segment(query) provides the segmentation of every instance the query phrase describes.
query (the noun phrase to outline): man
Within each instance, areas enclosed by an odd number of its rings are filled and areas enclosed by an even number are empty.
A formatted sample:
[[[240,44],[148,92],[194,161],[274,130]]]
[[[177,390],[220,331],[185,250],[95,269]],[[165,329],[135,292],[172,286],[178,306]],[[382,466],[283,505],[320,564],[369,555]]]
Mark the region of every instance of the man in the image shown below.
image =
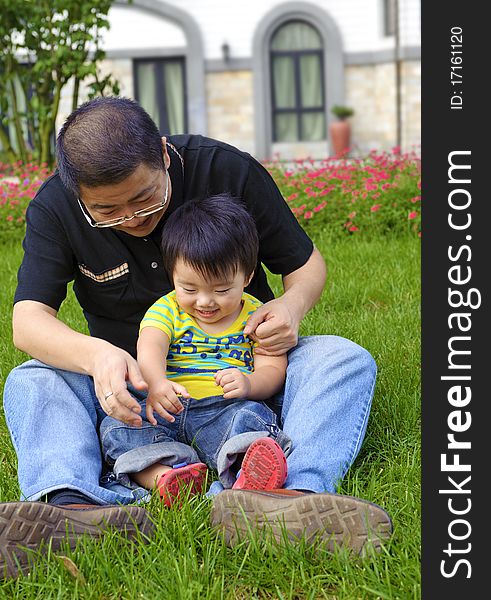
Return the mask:
[[[30,538],[31,547],[68,529],[70,544],[76,540],[75,530],[101,535],[101,523],[125,527],[131,535],[138,526],[150,536],[151,528],[144,508],[119,506],[145,499],[145,491],[104,471],[96,428],[106,414],[129,424],[149,426],[142,418],[138,400],[145,396],[146,385],[135,358],[138,326],[146,309],[173,286],[162,268],[159,241],[162,227],[169,214],[191,198],[226,192],[244,200],[257,225],[260,243],[258,267],[246,291],[266,303],[252,315],[245,330],[261,345],[257,352],[274,355],[290,351],[286,388],[269,402],[281,417],[281,426],[293,441],[285,490],[270,493],[235,490],[222,491],[213,499],[212,524],[222,527],[231,545],[250,523],[263,524],[266,515],[278,537],[283,521],[292,537],[305,533],[310,540],[317,534],[360,551],[370,536],[376,545],[391,533],[391,520],[381,508],[363,500],[335,495],[335,486],[358,454],[365,431],[376,377],[375,363],[366,351],[350,341],[334,336],[298,337],[299,323],[320,297],[326,277],[323,258],[296,221],[268,172],[249,155],[218,141],[194,135],[179,135],[161,139],[155,124],[137,103],[124,98],[98,98],[79,107],[67,120],[59,134],[57,144],[58,171],[45,182],[28,208],[23,261],[19,270],[13,317],[14,345],[35,358],[13,370],[5,383],[4,401],[6,418],[18,459],[19,484],[25,502],[1,504],[0,513],[22,521],[24,531],[36,531]],[[76,332],[56,318],[70,281],[86,318],[91,335]],[[15,572],[14,555],[22,567],[25,556],[5,529],[0,538],[0,551],[11,573]],[[261,263],[283,278],[284,293],[275,300]]]

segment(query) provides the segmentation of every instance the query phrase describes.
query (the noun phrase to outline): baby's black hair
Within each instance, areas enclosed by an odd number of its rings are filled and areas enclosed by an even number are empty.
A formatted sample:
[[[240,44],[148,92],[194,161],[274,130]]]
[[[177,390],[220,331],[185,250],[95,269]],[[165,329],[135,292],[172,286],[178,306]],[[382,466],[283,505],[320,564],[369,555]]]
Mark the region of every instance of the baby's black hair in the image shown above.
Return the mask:
[[[220,279],[234,276],[241,270],[247,277],[253,274],[257,264],[259,244],[257,230],[254,220],[241,200],[225,193],[217,195],[194,199],[184,203],[171,214],[164,226],[162,234],[162,247],[164,266],[168,273],[172,277],[177,259],[181,259],[206,278]]]

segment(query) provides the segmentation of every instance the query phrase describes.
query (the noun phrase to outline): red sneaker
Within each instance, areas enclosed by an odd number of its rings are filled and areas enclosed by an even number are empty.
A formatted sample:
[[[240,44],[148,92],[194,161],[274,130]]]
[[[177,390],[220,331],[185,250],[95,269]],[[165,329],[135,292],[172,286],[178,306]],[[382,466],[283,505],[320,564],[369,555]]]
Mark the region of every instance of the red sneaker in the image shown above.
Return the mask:
[[[207,466],[203,463],[194,463],[192,464],[176,465],[161,476],[157,482],[157,486],[162,500],[168,508],[183,495],[190,497],[200,492],[204,485],[207,473]]]
[[[270,490],[282,487],[287,477],[287,465],[286,458],[281,448],[276,441],[269,437],[256,439],[249,447],[244,457],[238,479],[231,489]]]

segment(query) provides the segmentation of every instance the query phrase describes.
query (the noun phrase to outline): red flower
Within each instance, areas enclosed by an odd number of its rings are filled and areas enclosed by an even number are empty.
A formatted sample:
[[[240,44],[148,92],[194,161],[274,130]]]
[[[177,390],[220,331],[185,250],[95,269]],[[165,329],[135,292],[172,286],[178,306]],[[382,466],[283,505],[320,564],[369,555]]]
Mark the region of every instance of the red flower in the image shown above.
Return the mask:
[[[359,229],[359,228],[353,225],[349,228],[349,231],[354,232],[354,231],[358,231]]]
[[[376,204],[372,206],[370,210],[372,211],[370,212],[375,212],[379,210],[381,206],[381,204]]]
[[[410,220],[415,219],[418,215],[418,213],[414,211],[413,211],[408,214],[408,219]]]

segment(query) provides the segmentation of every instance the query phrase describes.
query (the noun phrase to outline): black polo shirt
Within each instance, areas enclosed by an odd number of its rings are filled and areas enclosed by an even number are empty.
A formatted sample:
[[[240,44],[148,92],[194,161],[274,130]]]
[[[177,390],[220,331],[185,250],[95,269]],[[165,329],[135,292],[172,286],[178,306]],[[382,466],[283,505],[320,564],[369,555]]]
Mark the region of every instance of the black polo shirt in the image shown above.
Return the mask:
[[[135,355],[139,324],[144,313],[156,299],[172,290],[170,278],[162,266],[159,243],[162,227],[167,217],[181,204],[193,198],[227,192],[244,200],[257,225],[260,242],[258,269],[246,291],[264,302],[274,298],[261,263],[274,273],[286,275],[305,264],[313,251],[313,244],[297,222],[268,172],[250,155],[224,143],[197,135],[169,136],[168,150],[171,161],[169,171],[172,184],[172,194],[168,208],[157,227],[147,238],[138,238],[118,230],[92,228],[83,215],[75,197],[67,191],[56,173],[44,183],[28,207],[26,218],[26,233],[23,243],[24,257],[18,273],[18,283],[14,301],[35,300],[58,310],[66,295],[68,282],[74,281],[74,290],[88,323],[90,334],[108,341]]]

